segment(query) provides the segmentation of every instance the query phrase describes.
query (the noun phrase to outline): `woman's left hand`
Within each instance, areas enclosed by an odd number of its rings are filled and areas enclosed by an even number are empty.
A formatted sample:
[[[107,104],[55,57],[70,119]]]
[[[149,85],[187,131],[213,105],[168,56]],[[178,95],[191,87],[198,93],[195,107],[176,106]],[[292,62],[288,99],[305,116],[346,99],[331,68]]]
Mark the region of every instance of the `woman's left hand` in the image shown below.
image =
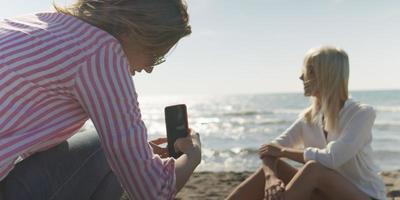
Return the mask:
[[[167,138],[159,138],[154,140],[153,140],[149,142],[149,143],[153,150],[153,153],[158,155],[162,158],[166,158],[169,157],[168,149],[165,147],[160,147],[159,145],[166,143],[167,143]]]
[[[277,157],[281,157],[283,156],[282,149],[283,151],[283,147],[279,145],[273,144],[263,144],[259,150],[259,156],[261,159],[267,156]]]

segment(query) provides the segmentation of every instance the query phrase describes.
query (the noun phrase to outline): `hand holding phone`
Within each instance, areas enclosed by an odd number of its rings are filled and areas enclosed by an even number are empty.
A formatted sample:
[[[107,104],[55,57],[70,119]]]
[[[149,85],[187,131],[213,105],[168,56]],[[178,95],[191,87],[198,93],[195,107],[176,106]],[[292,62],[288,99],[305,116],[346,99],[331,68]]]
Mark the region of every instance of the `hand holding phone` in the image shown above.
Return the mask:
[[[165,117],[167,133],[167,138],[168,146],[167,144],[168,151],[170,156],[177,158],[181,156],[183,152],[176,152],[174,147],[175,141],[179,138],[183,138],[188,136],[190,130],[189,129],[188,124],[187,109],[185,104],[178,104],[180,105],[175,105],[166,107],[165,110]]]

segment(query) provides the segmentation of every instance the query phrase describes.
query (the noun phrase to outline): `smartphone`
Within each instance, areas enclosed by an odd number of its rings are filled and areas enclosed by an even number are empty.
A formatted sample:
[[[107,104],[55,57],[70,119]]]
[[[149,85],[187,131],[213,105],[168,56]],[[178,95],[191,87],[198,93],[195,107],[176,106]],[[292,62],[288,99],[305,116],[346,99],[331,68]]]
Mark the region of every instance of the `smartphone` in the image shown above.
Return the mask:
[[[181,157],[182,153],[183,152],[176,152],[174,146],[175,141],[179,138],[184,137],[186,137],[189,133],[188,120],[187,113],[187,109],[185,104],[180,104],[178,105],[174,105],[165,107],[165,117],[167,136],[167,142],[168,142],[167,146],[169,153],[169,155],[175,158]]]

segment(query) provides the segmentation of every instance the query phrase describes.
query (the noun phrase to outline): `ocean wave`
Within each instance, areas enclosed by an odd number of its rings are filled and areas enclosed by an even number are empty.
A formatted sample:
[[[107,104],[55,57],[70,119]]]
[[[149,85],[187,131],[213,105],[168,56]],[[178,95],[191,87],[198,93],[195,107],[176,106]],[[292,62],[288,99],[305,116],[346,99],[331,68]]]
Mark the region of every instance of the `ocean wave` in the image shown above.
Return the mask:
[[[244,111],[240,112],[236,112],[224,113],[223,116],[249,116],[260,115],[264,115],[273,114],[272,112],[260,111]]]
[[[258,125],[275,125],[288,124],[292,123],[292,121],[282,120],[277,119],[275,120],[261,120],[255,123]]]
[[[219,150],[211,149],[205,149],[203,152],[204,155],[208,157],[223,157],[240,156],[257,155],[258,153],[258,149],[252,148],[233,148],[229,149],[223,149]]]
[[[201,163],[195,171],[212,171],[216,172],[221,171],[253,171],[260,167],[261,162],[258,156],[258,150],[253,148],[233,148],[231,149],[221,150],[203,149],[203,157]],[[400,151],[392,150],[375,150],[373,155],[375,163],[379,165],[382,170],[397,169],[400,165]],[[297,167],[300,167],[300,165],[292,161],[286,160],[291,164]]]
[[[303,111],[303,109],[277,109],[272,112],[275,114],[295,114],[297,115]]]
[[[380,149],[378,150],[374,150],[374,155],[378,157],[383,156],[387,156],[400,158],[400,149],[399,151],[395,150],[388,150],[384,149]]]
[[[378,106],[375,108],[379,113],[379,111],[384,112],[400,112],[400,106]]]
[[[252,156],[257,155],[258,157],[258,149],[254,148],[230,148],[232,149],[217,150],[213,150],[209,149],[205,150],[208,157],[209,156],[241,156],[239,157],[246,156]],[[397,150],[377,149],[379,150],[374,150],[374,156],[379,157],[386,157],[399,158],[400,160],[400,149],[398,150]]]
[[[400,122],[394,121],[389,121],[379,122],[379,121],[374,124],[374,128],[378,129],[379,130],[400,130]]]

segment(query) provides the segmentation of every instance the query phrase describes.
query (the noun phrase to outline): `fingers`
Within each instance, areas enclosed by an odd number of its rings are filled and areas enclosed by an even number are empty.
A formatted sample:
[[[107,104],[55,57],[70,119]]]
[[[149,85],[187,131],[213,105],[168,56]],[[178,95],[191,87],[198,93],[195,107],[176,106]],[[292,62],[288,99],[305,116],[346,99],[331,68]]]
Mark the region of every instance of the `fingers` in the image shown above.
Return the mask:
[[[159,147],[151,141],[149,142],[150,146],[154,149],[153,150]]]
[[[165,158],[169,157],[168,149],[166,148],[161,147],[151,142],[149,142],[150,146],[152,147],[153,151],[154,154],[158,154],[161,158]]]
[[[277,194],[277,199],[282,200],[284,200],[285,185],[281,180],[279,186],[278,184],[279,189],[278,196]]]
[[[150,142],[149,144],[150,144],[153,149],[153,152],[157,154],[163,150],[164,149]]]
[[[261,158],[261,159],[268,155],[268,152],[264,151],[259,151],[258,154],[259,154],[259,158]]]
[[[185,153],[191,149],[193,148],[193,141],[191,137],[186,137],[184,138],[179,138],[175,141],[174,146],[176,152],[181,152]]]
[[[261,159],[266,156],[269,155],[269,151],[270,151],[269,145],[263,145],[259,150],[258,152],[259,156]]]
[[[167,138],[158,138],[156,139],[149,142],[151,142],[157,145],[158,145],[162,144],[167,143]]]
[[[190,137],[198,139],[200,136],[200,134],[192,129],[189,129],[189,133],[188,136],[190,136]]]
[[[190,129],[190,135],[193,142],[195,144],[199,146],[201,146],[200,134],[194,130],[192,129]]]
[[[280,186],[277,185],[273,187],[272,192],[272,196],[271,194],[272,198],[270,199],[278,200],[282,199],[282,196],[283,192],[280,187]]]
[[[259,156],[261,159],[265,157],[266,156],[281,157],[281,150],[279,146],[272,144],[263,144],[259,150]]]
[[[285,190],[285,186],[286,187],[284,183],[282,182],[281,181],[281,185],[280,185],[283,190]]]
[[[276,191],[276,186],[273,186],[271,189],[271,200],[276,200],[276,195],[277,189]]]
[[[265,192],[265,197],[264,195],[265,198],[263,199],[269,200],[270,198],[270,192],[268,188]]]
[[[168,151],[165,152],[161,154],[158,155],[162,158],[167,158],[171,156],[169,155]]]
[[[284,191],[285,193],[284,183],[281,181],[277,181],[279,182],[275,182],[272,186],[271,184],[268,188],[265,188],[264,197],[264,199],[271,200],[279,200],[284,199]]]

